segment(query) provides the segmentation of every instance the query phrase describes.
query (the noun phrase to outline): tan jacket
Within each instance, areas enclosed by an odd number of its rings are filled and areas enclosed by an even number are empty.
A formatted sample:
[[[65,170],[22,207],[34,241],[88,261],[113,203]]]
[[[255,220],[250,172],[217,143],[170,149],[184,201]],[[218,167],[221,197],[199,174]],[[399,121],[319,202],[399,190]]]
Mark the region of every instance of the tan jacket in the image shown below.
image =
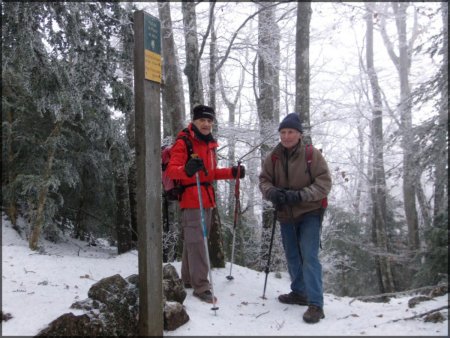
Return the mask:
[[[318,212],[321,207],[321,200],[327,196],[331,190],[332,182],[331,175],[326,161],[320,151],[313,147],[313,156],[311,166],[311,171],[312,181],[307,169],[305,144],[301,141],[298,145],[288,152],[280,142],[266,158],[262,166],[262,170],[259,176],[259,187],[265,199],[268,199],[268,193],[270,189],[274,187],[283,188],[291,190],[300,190],[302,201],[296,205],[290,206],[285,205],[277,213],[279,221],[284,222],[296,221],[300,219],[303,214],[317,210]]]

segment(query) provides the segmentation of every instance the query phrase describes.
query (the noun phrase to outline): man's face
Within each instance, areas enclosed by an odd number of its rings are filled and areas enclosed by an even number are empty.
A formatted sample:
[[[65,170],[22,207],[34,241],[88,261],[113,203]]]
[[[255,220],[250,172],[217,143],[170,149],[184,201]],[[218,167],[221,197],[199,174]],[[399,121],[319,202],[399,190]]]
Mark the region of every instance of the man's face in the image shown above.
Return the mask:
[[[284,128],[279,131],[281,143],[285,148],[290,149],[297,145],[297,144],[302,137],[302,133],[295,129],[289,128]]]
[[[206,118],[200,118],[194,120],[193,123],[202,134],[206,136],[212,132],[212,130],[214,122],[212,119]]]

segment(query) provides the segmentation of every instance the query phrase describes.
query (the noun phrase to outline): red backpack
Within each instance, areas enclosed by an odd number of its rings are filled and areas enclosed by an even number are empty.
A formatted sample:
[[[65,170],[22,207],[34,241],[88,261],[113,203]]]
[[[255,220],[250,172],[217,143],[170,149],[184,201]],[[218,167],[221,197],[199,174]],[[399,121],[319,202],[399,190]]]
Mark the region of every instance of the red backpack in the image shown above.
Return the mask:
[[[188,152],[188,160],[193,153],[193,147],[191,142],[188,136],[188,130],[183,128],[184,135],[178,136],[173,144],[166,146],[162,147],[161,152],[161,161],[162,177],[163,193],[163,197],[169,200],[181,200],[181,196],[184,190],[184,188],[179,180],[174,180],[168,177],[166,170],[171,156],[170,152],[175,142],[179,139],[183,139],[186,145]]]
[[[307,144],[305,149],[306,153],[307,168],[309,176],[312,184],[314,180],[312,177],[311,172],[311,165],[313,157],[313,147],[311,144]],[[325,198],[322,199],[321,204],[322,211],[324,212],[328,205],[328,201],[326,196]]]

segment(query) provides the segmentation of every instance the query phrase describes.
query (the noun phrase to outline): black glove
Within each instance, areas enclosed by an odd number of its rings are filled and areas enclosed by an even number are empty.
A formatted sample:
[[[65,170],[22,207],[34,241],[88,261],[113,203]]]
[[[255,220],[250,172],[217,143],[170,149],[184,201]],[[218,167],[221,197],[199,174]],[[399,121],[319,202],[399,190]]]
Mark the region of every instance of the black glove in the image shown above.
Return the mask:
[[[239,165],[240,169],[239,170],[240,175],[239,178],[241,178],[241,179],[245,177],[245,166],[241,165]],[[232,169],[232,174],[234,178],[236,178],[238,169],[238,166],[233,166]]]
[[[286,203],[286,195],[284,190],[280,188],[272,188],[268,193],[268,198],[274,205],[278,206]]]
[[[197,172],[205,168],[203,160],[200,158],[190,158],[186,164],[185,167],[185,171],[187,175],[187,176],[191,177]]]
[[[285,191],[286,199],[286,203],[291,206],[301,202],[301,196],[300,191],[296,190],[287,190]]]

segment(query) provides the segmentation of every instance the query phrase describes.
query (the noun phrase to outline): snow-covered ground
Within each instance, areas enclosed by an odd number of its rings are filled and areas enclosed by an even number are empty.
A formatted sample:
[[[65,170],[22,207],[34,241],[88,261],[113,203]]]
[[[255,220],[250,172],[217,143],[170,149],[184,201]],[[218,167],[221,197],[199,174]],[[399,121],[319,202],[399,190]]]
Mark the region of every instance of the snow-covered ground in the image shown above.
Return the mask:
[[[316,324],[307,324],[301,319],[306,307],[282,304],[277,301],[278,294],[289,292],[289,280],[286,274],[277,279],[274,273],[269,273],[266,291],[266,300],[262,300],[265,274],[233,264],[233,280],[229,282],[226,278],[230,271],[228,262],[225,269],[213,269],[212,273],[215,293],[218,299],[219,310],[215,313],[209,305],[192,296],[192,290],[188,290],[188,295],[184,303],[190,320],[175,331],[164,331],[165,336],[216,336],[221,335],[260,336],[359,336],[448,336],[448,309],[441,311],[447,319],[441,323],[425,323],[422,318],[410,319],[406,318],[448,305],[448,294],[419,304],[411,309],[407,307],[410,296],[392,299],[389,303],[370,303],[355,301],[351,298],[325,294],[325,319]],[[2,216],[2,312],[11,314],[12,319],[2,322],[2,336],[34,336],[50,322],[65,313],[71,312],[77,315],[82,311],[70,309],[70,305],[76,301],[86,299],[89,288],[102,278],[117,274],[127,277],[138,272],[138,256],[136,251],[118,256],[115,248],[107,245],[89,246],[84,242],[68,239],[63,243],[56,244],[44,241],[45,253],[37,253],[30,250],[27,241],[14,231],[8,221]],[[173,263],[179,273],[181,263]]]

